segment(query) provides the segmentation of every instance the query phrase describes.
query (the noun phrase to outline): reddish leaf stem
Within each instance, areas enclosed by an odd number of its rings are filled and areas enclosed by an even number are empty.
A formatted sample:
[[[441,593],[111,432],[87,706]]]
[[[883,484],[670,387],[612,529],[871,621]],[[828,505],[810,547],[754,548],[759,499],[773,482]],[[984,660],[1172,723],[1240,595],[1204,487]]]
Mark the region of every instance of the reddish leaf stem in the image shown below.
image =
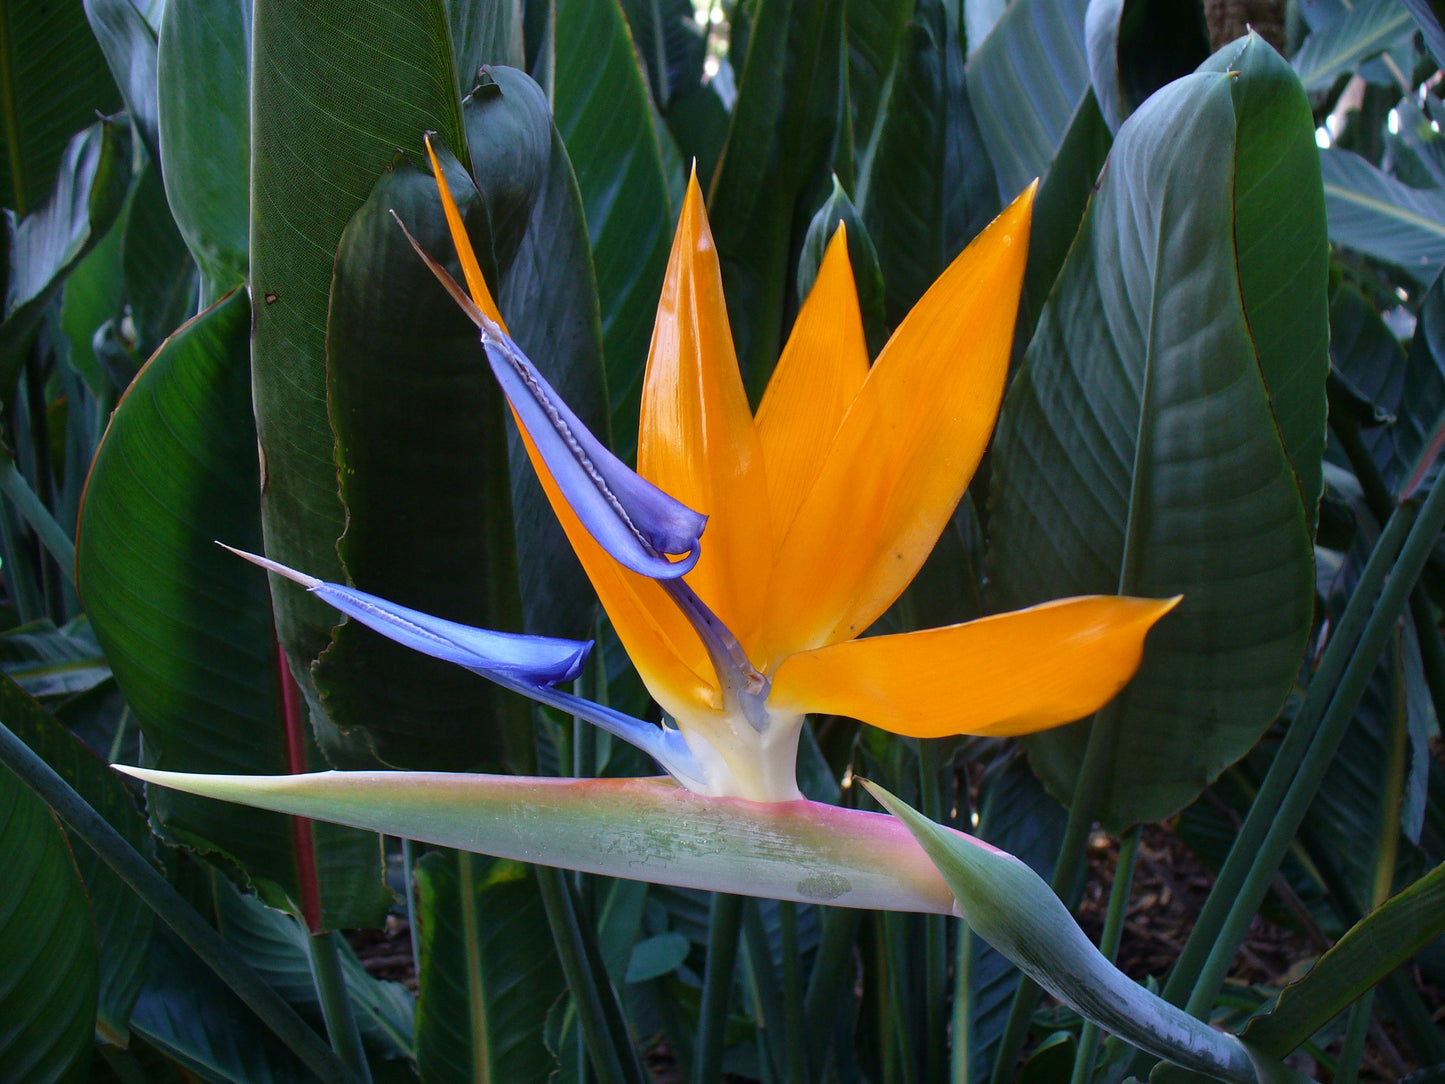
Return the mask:
[[[313,822],[308,818],[293,816],[291,820],[300,894],[302,917],[311,933],[321,932],[321,905],[314,839]],[[302,774],[308,771],[303,728],[306,724],[298,688],[292,675],[283,648],[277,643],[275,647],[286,739],[288,770],[290,774]]]

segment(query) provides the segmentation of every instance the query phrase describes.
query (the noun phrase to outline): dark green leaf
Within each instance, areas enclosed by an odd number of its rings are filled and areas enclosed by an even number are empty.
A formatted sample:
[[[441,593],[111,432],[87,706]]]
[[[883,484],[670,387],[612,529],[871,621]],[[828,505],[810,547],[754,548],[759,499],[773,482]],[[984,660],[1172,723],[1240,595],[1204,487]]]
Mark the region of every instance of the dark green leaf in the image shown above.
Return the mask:
[[[149,978],[135,1006],[131,1023],[133,1030],[196,1077],[211,1084],[312,1084],[316,1079],[191,952],[164,926],[157,928],[149,960]]]
[[[422,1079],[439,1084],[467,1084],[479,1080],[544,1084],[557,1066],[543,1043],[543,1023],[564,986],[533,872],[521,864],[452,851],[439,851],[427,855],[417,864],[420,982],[416,1021],[417,1060]]]
[[[914,4],[908,0],[855,0],[846,6],[846,22],[848,121],[856,155],[866,160],[875,145],[881,119],[893,90],[892,81],[907,28],[914,15]],[[856,178],[846,177],[849,187],[855,187]]]
[[[1438,0],[1403,0],[1405,6],[1415,21],[1423,36],[1426,46],[1437,65],[1445,66],[1445,29],[1442,29],[1440,18],[1442,14]]]
[[[835,176],[831,194],[814,215],[808,227],[799,259],[797,293],[798,298],[806,298],[812,288],[828,245],[840,226],[846,227],[847,246],[858,295],[870,355],[876,356],[886,340],[884,305],[884,285],[876,250],[861,218]]]
[[[141,358],[148,358],[172,331],[195,313],[198,290],[196,267],[171,215],[159,170],[153,162],[144,165],[138,175],[124,222],[122,266],[125,279],[126,295],[135,338],[133,350]]]
[[[123,1045],[132,1006],[142,985],[153,924],[152,912],[88,846],[71,845],[75,864],[82,878],[99,946],[99,991],[95,1027],[109,1041]],[[131,791],[103,761],[68,732],[65,727],[9,679],[0,679],[0,709],[9,728],[51,766],[140,853],[150,857],[154,846],[147,824]]]
[[[248,259],[250,137],[248,111],[248,95],[251,12],[251,0],[168,0],[160,32],[158,70],[161,145],[167,195],[174,219],[206,281],[205,301],[208,305],[246,278]]]
[[[999,197],[1007,203],[1033,181],[1046,173],[1089,85],[1089,69],[1084,49],[1085,0],[1015,0],[980,47],[969,59],[966,72],[969,98],[994,167]]]
[[[619,0],[628,23],[652,94],[659,109],[666,110],[672,103],[675,96],[691,93],[702,85],[706,44],[705,37],[695,22],[695,10],[690,0]]]
[[[863,160],[857,192],[865,221],[877,249],[886,292],[885,314],[889,325],[895,327],[964,246],[998,212],[993,173],[974,115],[964,77],[962,48],[947,5],[939,0],[920,0],[906,29],[893,73],[891,93],[882,107],[878,143]]]
[[[0,899],[0,938],[5,946],[5,964],[0,969],[0,1061],[7,1080],[19,1084],[44,1084],[65,1079],[88,1055],[95,1021],[98,975],[97,939],[86,894],[67,840],[52,812],[10,769],[0,767],[0,852],[6,856],[6,891]]]
[[[256,498],[260,483],[248,391],[249,305],[240,291],[185,326],[148,364],[116,411],[92,469],[77,544],[80,589],[98,637],[145,734],[148,763],[198,771],[280,773],[292,770],[281,711],[278,663],[264,578],[215,545],[215,538],[255,550],[260,540]],[[205,850],[219,850],[237,861],[263,894],[281,906],[301,903],[296,833],[290,820],[155,790],[151,815],[172,837]],[[379,874],[376,837],[319,823],[314,827],[320,871],[322,918],[327,925],[365,926],[377,920],[388,902]],[[323,763],[312,749],[311,766]]]
[[[801,0],[761,0],[755,10],[745,65],[724,151],[711,187],[708,212],[721,266],[732,333],[744,382],[756,403],[777,359],[786,330],[796,310],[796,256],[813,209],[827,196],[842,114],[845,55],[841,4],[806,3]]]
[[[1086,20],[1086,45],[1094,94],[1111,132],[1156,89],[1196,69],[1209,55],[1209,38],[1202,5],[1194,0],[1090,0]]]
[[[596,273],[615,451],[629,459],[634,449],[641,386],[655,310],[668,255],[673,221],[652,109],[620,6],[613,0],[559,0],[556,24],[558,60],[554,96],[557,128],[563,137],[580,189]]]
[[[0,203],[24,217],[45,201],[56,182],[67,146],[77,132],[94,122],[96,113],[111,114],[121,107],[121,98],[79,3],[7,4],[0,15],[4,25],[3,49],[3,123],[6,151],[0,158]]]
[[[84,0],[85,13],[124,100],[131,119],[153,163],[159,165],[160,157],[157,80],[157,40],[155,32],[130,0]]]
[[[1409,188],[1350,151],[1330,148],[1319,151],[1331,241],[1397,266],[1423,285],[1432,281],[1445,265],[1445,190]]]
[[[268,907],[254,897],[241,894],[228,881],[214,880],[218,928],[259,974],[318,1029],[325,1025],[306,943],[310,935],[296,918]],[[402,985],[371,977],[348,945],[339,945],[342,974],[361,1037],[370,1051],[388,1058],[413,1055],[412,1036],[413,997]]]
[[[643,982],[660,977],[674,970],[684,962],[690,950],[690,942],[683,935],[673,932],[667,932],[639,941],[633,946],[624,981],[630,983]]]
[[[1319,491],[1326,364],[1326,256],[1312,155],[1313,124],[1302,93],[1286,65],[1257,38],[1224,58],[1238,75],[1202,72],[1161,90],[1122,127],[1101,183],[1005,404],[995,449],[992,518],[993,606],[1004,609],[1057,597],[1097,592],[1162,597],[1183,593],[1182,605],[1153,632],[1141,671],[1108,710],[1116,724],[1098,816],[1111,827],[1161,818],[1188,803],[1209,779],[1253,745],[1288,692],[1309,630],[1313,597],[1312,522]],[[1077,725],[1030,738],[1033,763],[1055,794],[1070,796],[1089,729]]]
[[[447,0],[447,10],[461,98],[469,94],[477,83],[479,70],[484,65],[505,65],[518,68],[525,67],[522,3],[518,0],[502,0],[490,3],[478,3],[461,0]]]
[[[449,254],[453,248],[433,178],[403,161],[387,174],[341,236],[328,316],[328,395],[348,528],[338,547],[350,578],[358,587],[398,603],[471,625],[516,631],[522,625],[513,536],[504,402],[479,345],[475,329],[412,250],[391,211],[430,253]],[[477,675],[401,646],[355,621],[339,625],[313,674],[329,715],[340,727],[362,735],[386,763],[417,769],[462,770],[484,763],[498,766],[532,741],[529,713],[504,710],[507,694]],[[486,221],[475,187],[447,153],[454,170],[449,184],[475,225]]]
[[[326,316],[335,250],[345,225],[364,202],[398,147],[420,156],[423,132],[437,129],[453,149],[465,146],[445,7],[440,0],[366,1],[341,7],[322,1],[257,0],[252,13],[250,287],[255,298],[252,361],[257,429],[266,468],[262,507],[267,554],[286,564],[335,582],[345,577],[334,547],[344,528],[325,393]],[[330,641],[335,611],[301,592],[276,593],[278,631],[293,675],[311,704],[313,723],[329,754],[348,762],[368,756],[328,725],[311,689],[310,665]]]
[[[1338,1013],[1445,930],[1445,865],[1439,865],[1402,893],[1397,894],[1356,924],[1322,957],[1305,977],[1284,990],[1272,1013],[1252,1021],[1243,1034],[1248,1042],[1271,1055],[1281,1056],[1297,1047]]]
[[[81,618],[62,629],[56,628],[49,619],[11,629],[0,636],[0,668],[32,697],[72,695],[89,689],[110,677],[110,670],[85,618]]]

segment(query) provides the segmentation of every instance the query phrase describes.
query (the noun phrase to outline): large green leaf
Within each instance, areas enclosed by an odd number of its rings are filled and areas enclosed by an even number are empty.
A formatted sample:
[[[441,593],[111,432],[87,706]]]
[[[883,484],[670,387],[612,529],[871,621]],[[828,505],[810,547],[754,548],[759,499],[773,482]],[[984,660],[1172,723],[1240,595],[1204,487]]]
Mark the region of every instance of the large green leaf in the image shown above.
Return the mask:
[[[1179,610],[1155,629],[1138,676],[1108,709],[1116,739],[1107,747],[1099,817],[1112,827],[1162,818],[1188,803],[1208,780],[1254,745],[1289,690],[1309,630],[1313,596],[1312,529],[1324,439],[1324,380],[1327,368],[1326,253],[1309,109],[1293,73],[1262,41],[1252,38],[1214,59],[1236,73],[1202,71],[1160,91],[1121,128],[1108,165],[1004,406],[995,450],[992,525],[993,605],[1003,610],[1053,597],[1099,592],[1161,597],[1184,594]],[[1090,732],[1083,724],[1030,738],[1032,761],[1053,792],[1068,799]]]
[[[482,87],[467,100],[465,112],[473,172],[488,212],[497,277],[494,283],[497,304],[515,340],[587,427],[605,441],[608,431],[608,410],[597,289],[580,195],[561,136],[553,126],[542,90],[522,72],[496,67],[491,85]],[[578,638],[590,637],[592,624],[591,589],[543,493],[515,432],[509,428],[515,532],[524,625],[527,631]],[[507,148],[507,154],[492,154],[493,147]]]
[[[857,188],[860,207],[877,251],[885,286],[885,311],[888,324],[895,327],[951,261],[999,209],[991,165],[979,133],[964,80],[963,49],[948,5],[939,0],[919,0],[908,24],[891,75],[891,92],[881,107],[878,141],[864,161]]]
[[[1084,45],[1085,0],[1015,0],[997,22],[985,41],[969,59],[966,72],[969,97],[994,167],[999,197],[1008,203],[1031,182],[1046,173],[1091,81]]]
[[[813,210],[827,197],[831,187],[831,166],[842,117],[845,62],[843,4],[793,0],[762,0],[755,9],[737,103],[733,108],[726,145],[709,193],[708,212],[721,266],[733,339],[746,386],[755,403],[759,398],[780,352],[784,335],[800,301],[794,296],[796,257]]]
[[[1209,56],[1209,38],[1203,5],[1194,0],[1092,0],[1085,16],[1086,45],[1093,91],[1111,132],[1143,101],[1158,88],[1192,71]]]
[[[423,1079],[436,1084],[464,1084],[492,1080],[520,1084],[546,1084],[558,1066],[542,1040],[548,1010],[565,988],[533,870],[519,863],[447,850],[429,853],[417,865],[419,987],[417,1010],[417,1067]]]
[[[1415,28],[1409,8],[1397,0],[1362,0],[1346,9],[1309,35],[1291,61],[1307,91],[1324,91],[1341,74],[1354,71],[1365,59],[1407,43]]]
[[[167,0],[160,34],[158,64],[159,132],[166,191],[173,217],[205,279],[207,303],[245,280],[248,266],[249,178],[250,145],[248,109],[251,0]]]
[[[82,880],[99,949],[98,1000],[95,1009],[95,1028],[105,1039],[123,1046],[131,1009],[143,982],[153,923],[152,912],[96,853],[82,844],[71,849]],[[76,789],[138,852],[149,857],[154,850],[151,834],[132,792],[105,763],[8,677],[0,678],[0,710],[7,726]]]
[[[403,605],[476,626],[517,630],[521,624],[513,534],[504,401],[481,350],[475,329],[410,247],[392,212],[430,253],[451,253],[452,244],[433,177],[402,161],[386,175],[343,233],[338,251],[328,319],[328,395],[348,526],[338,546],[352,583]],[[342,728],[362,735],[381,760],[400,767],[460,770],[486,763],[496,766],[532,743],[530,716],[503,710],[507,694],[476,674],[405,648],[355,621],[338,626],[331,645],[314,670],[328,715]],[[485,226],[485,211],[470,180],[451,156],[442,152],[453,168],[450,184],[479,233]]]
[[[42,203],[54,185],[68,143],[76,133],[94,121],[96,113],[111,114],[120,108],[121,98],[79,3],[6,4],[0,15],[3,24],[0,111],[5,138],[5,153],[0,158],[0,203],[23,217]]]
[[[1445,931],[1445,865],[1438,865],[1421,879],[1377,908],[1348,931],[1315,965],[1305,977],[1283,990],[1273,1012],[1252,1021],[1244,1034],[1249,1041],[1272,1055],[1282,1056],[1300,1045],[1344,1008]]]
[[[254,298],[252,360],[255,415],[265,470],[262,507],[267,553],[286,564],[333,581],[344,578],[335,545],[344,528],[325,393],[325,343],[327,306],[335,251],[345,225],[364,202],[398,147],[420,156],[423,132],[438,129],[452,148],[465,146],[445,5],[440,0],[368,1],[343,7],[321,1],[256,0],[252,27],[250,272]],[[335,613],[303,592],[276,592],[277,626],[292,672],[312,706],[313,721],[329,754],[344,759],[363,756],[327,723],[311,688],[310,664],[329,643]]]
[[[580,189],[596,275],[615,451],[629,458],[634,450],[642,382],[655,310],[668,255],[673,221],[652,110],[628,29],[617,0],[560,0],[556,17],[557,55],[554,95],[557,128],[563,137]]]
[[[449,21],[460,95],[464,98],[478,82],[479,70],[483,65],[496,64],[525,68],[522,0],[496,0],[484,3],[449,0],[446,5]]]
[[[78,584],[98,637],[146,737],[145,750],[152,764],[277,773],[293,769],[281,707],[280,676],[265,580],[214,544],[215,538],[253,549],[260,540],[256,498],[260,484],[248,391],[247,353],[250,309],[244,292],[237,292],[177,332],[142,371],[115,413],[92,468],[77,539]],[[298,871],[298,826],[284,818],[243,815],[224,806],[157,793],[151,805],[152,818],[174,839],[231,856],[278,906],[301,904],[304,886]],[[315,829],[322,920],[326,925],[365,926],[379,919],[389,901],[379,878],[379,848],[374,837],[317,825]]]
[[[1438,189],[1418,189],[1407,186],[1350,151],[1330,147],[1320,152],[1330,240],[1399,267],[1423,285],[1432,281],[1445,265],[1445,191]]]
[[[847,149],[849,159],[859,159],[851,167],[860,175],[876,145],[887,103],[895,88],[892,79],[910,22],[917,17],[913,0],[856,0],[846,5],[846,22],[848,125],[853,147]],[[848,187],[855,188],[856,178],[843,171]]]
[[[0,768],[0,852],[5,855],[6,890],[0,897],[0,937],[5,945],[4,966],[0,968],[0,1060],[6,1080],[19,1084],[47,1084],[65,1079],[88,1053],[95,1021],[98,974],[97,939],[85,890],[65,836],[51,810],[9,769]]]

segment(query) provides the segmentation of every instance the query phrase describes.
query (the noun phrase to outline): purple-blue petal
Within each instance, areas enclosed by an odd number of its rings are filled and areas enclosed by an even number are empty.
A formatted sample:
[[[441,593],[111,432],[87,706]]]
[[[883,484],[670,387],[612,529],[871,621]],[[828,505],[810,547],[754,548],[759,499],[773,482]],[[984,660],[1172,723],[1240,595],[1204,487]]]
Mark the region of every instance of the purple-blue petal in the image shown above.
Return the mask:
[[[692,569],[700,556],[699,539],[707,519],[639,476],[602,445],[587,429],[510,338],[494,325],[484,330],[482,340],[492,370],[563,495],[589,533],[619,563],[640,574],[656,579],[678,578]],[[669,560],[667,555],[681,555],[681,560]]]
[[[340,611],[397,642],[425,654],[457,664],[487,677],[507,676],[526,685],[547,686],[573,680],[581,670],[592,645],[588,642],[492,631],[441,619],[354,589],[330,583],[321,583],[309,589]]]

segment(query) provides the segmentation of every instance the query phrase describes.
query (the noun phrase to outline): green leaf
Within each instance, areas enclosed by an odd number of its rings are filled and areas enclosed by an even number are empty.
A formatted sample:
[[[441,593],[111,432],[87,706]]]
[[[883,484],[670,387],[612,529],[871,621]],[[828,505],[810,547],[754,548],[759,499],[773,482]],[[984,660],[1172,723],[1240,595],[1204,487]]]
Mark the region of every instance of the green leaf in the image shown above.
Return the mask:
[[[86,16],[126,105],[127,110],[152,162],[159,167],[160,157],[157,82],[157,38],[155,32],[130,0],[83,0]]]
[[[1250,748],[1276,714],[1292,682],[1310,627],[1313,598],[1312,524],[1319,493],[1327,361],[1326,256],[1309,106],[1287,66],[1256,37],[1216,59],[1239,74],[1201,72],[1162,89],[1126,122],[1004,406],[995,447],[992,505],[993,605],[1003,610],[1050,598],[1098,592],[1185,599],[1153,633],[1139,674],[1108,708],[1116,737],[1105,755],[1100,817],[1111,828],[1164,817],[1190,802],[1206,782]],[[1032,762],[1054,794],[1069,797],[1090,731],[1081,724],[1029,738]]]
[[[241,894],[227,880],[212,878],[219,930],[257,972],[319,1030],[325,1026],[307,947],[308,932],[298,919],[268,907],[255,897]],[[368,1049],[386,1058],[413,1057],[413,997],[401,984],[372,978],[347,944],[339,947],[343,980],[361,1036]]]
[[[1339,75],[1353,71],[1369,58],[1407,43],[1416,28],[1409,9],[1397,0],[1362,0],[1346,8],[1333,19],[1309,35],[1293,58],[1292,64],[1307,92],[1327,90]]]
[[[877,144],[865,157],[857,188],[859,204],[878,253],[886,294],[886,318],[889,326],[897,326],[941,272],[1000,208],[994,190],[994,178],[964,82],[963,53],[948,5],[939,0],[919,0],[905,31],[892,74],[891,93],[882,107]]]
[[[988,37],[967,62],[968,95],[993,166],[1001,202],[1008,203],[1033,180],[1046,174],[1091,79],[1084,49],[1085,0],[1017,0],[1009,6]]]
[[[411,248],[392,211],[429,253],[451,253],[452,244],[434,178],[401,160],[384,178],[344,231],[339,245],[328,316],[328,396],[348,529],[338,545],[351,583],[397,603],[478,627],[518,630],[522,624],[514,548],[504,401],[471,324]],[[497,766],[533,743],[529,712],[507,709],[509,695],[475,673],[412,651],[339,614],[332,645],[315,667],[314,676],[328,714],[344,730],[362,735],[381,760],[398,767],[462,770],[484,763]],[[475,188],[452,157],[440,151],[453,167],[450,186],[474,224],[485,224],[485,213]],[[286,583],[277,589],[300,595],[302,589]]]
[[[255,299],[252,360],[255,415],[265,469],[262,508],[267,554],[286,564],[334,582],[345,578],[334,547],[344,528],[325,393],[326,314],[335,252],[343,230],[399,147],[420,157],[424,131],[439,130],[451,148],[465,147],[445,6],[441,0],[368,1],[343,8],[324,1],[255,0],[252,31],[250,272]],[[293,674],[312,707],[312,721],[329,755],[347,760],[367,756],[327,724],[311,686],[310,664],[330,642],[334,611],[303,593],[276,593],[277,628]]]
[[[845,227],[849,259],[852,267],[870,355],[875,357],[887,340],[884,309],[884,285],[877,252],[866,227],[835,175],[832,192],[810,221],[799,258],[797,296],[805,299],[811,291],[828,245],[840,226]]]
[[[588,428],[602,439],[607,437],[608,417],[597,288],[579,190],[561,137],[551,122],[544,94],[524,73],[505,68],[492,69],[493,83],[469,97],[465,111],[473,171],[489,214],[498,276],[495,299],[514,339]],[[592,624],[591,589],[543,493],[515,431],[509,428],[514,517],[524,630],[577,639],[590,635]],[[482,150],[492,144],[514,148],[509,156],[491,156]]]
[[[62,4],[7,4],[0,14],[0,56],[4,56],[0,77],[0,120],[5,134],[5,153],[0,158],[0,203],[23,218],[43,202],[56,183],[68,143],[99,114],[112,114],[121,107],[121,98],[80,4]]]
[[[548,1009],[565,988],[533,871],[520,863],[478,857],[463,851],[438,851],[425,855],[417,865],[419,984],[417,1012],[417,1067],[423,1079],[443,1084],[490,1080],[544,1084],[558,1067],[542,1039]]]
[[[170,333],[196,312],[197,286],[196,267],[169,211],[160,171],[153,161],[147,163],[139,170],[124,221],[122,262],[129,313],[134,329],[134,352],[141,358],[148,358]]]
[[[1381,905],[1350,929],[1304,977],[1283,990],[1273,1012],[1250,1022],[1243,1035],[1253,1046],[1278,1057],[1295,1049],[1347,1006],[1445,931],[1445,865],[1437,865],[1431,872]]]
[[[754,403],[760,398],[799,302],[792,292],[796,281],[796,247],[812,214],[806,209],[816,207],[829,192],[832,161],[842,115],[844,66],[843,5],[806,3],[801,0],[761,0],[754,14],[737,103],[733,109],[725,148],[709,193],[708,213],[721,267],[732,334],[744,380]]]
[[[1409,188],[1350,151],[1330,147],[1319,152],[1331,241],[1374,257],[1401,269],[1422,285],[1431,282],[1445,265],[1445,190]]]
[[[251,39],[251,3],[247,0],[168,0],[160,32],[158,61],[159,135],[167,196],[174,219],[205,279],[205,303],[209,304],[246,279],[248,262],[250,140],[248,110],[249,59]]]
[[[95,1011],[95,1028],[109,1041],[123,1046],[130,1014],[143,981],[153,925],[153,913],[90,847],[71,844],[71,851],[84,885],[90,914],[86,925],[93,925],[99,943],[98,999]],[[154,849],[149,829],[131,791],[106,764],[10,679],[0,677],[0,710],[9,729],[70,783],[83,798],[113,826],[138,853],[150,858]]]
[[[1088,939],[1047,884],[1021,861],[1003,852],[975,845],[970,838],[933,823],[880,787],[868,783],[868,790],[908,828],[953,889],[969,926],[1057,998],[1102,1027],[1154,1055],[1238,1084],[1256,1084],[1256,1074],[1243,1045],[1139,986],[1108,962]]]
[[[951,913],[953,900],[925,855],[910,843],[904,828],[884,816],[812,802],[757,803],[699,797],[663,779],[576,779],[436,773],[348,772],[266,777],[179,774],[129,767],[121,769],[149,782],[235,802],[382,831],[409,839],[589,872],[702,889],[855,907]]]
[[[0,852],[6,856],[6,890],[0,906],[0,936],[6,946],[6,963],[0,970],[0,1059],[7,1081],[27,1084],[65,1080],[88,1056],[95,1021],[98,975],[97,939],[86,894],[67,839],[49,808],[10,769],[0,767]]]
[[[265,580],[213,543],[218,538],[252,549],[260,542],[256,498],[260,483],[248,393],[249,304],[239,291],[177,332],[143,370],[118,408],[93,464],[77,540],[79,586],[98,638],[145,734],[147,755],[155,765],[247,771],[291,771],[281,707],[280,677]],[[281,907],[302,901],[295,828],[286,818],[244,815],[214,804],[156,793],[151,816],[172,837],[204,850],[219,850],[238,862],[257,887]],[[323,923],[327,925],[364,926],[377,921],[389,902],[379,877],[379,849],[373,837],[316,826]]]
[[[525,68],[522,3],[518,0],[500,0],[490,3],[469,3],[462,0],[448,0],[446,5],[455,60],[460,98],[467,96],[478,82],[479,70],[483,65],[505,65],[517,68]]]
[[[862,160],[854,166],[859,174],[866,172],[865,165],[874,152],[887,104],[895,89],[894,81],[900,54],[910,21],[916,18],[914,4],[903,0],[856,0],[846,6],[846,23],[848,120],[855,149],[848,152]],[[856,188],[856,178],[844,170],[844,179],[850,189]]]
[[[654,315],[669,252],[673,220],[652,109],[628,29],[617,0],[560,0],[556,17],[557,67],[554,94],[556,121],[578,181],[595,266],[615,451],[629,459],[634,451],[643,373],[650,343]]]
[[[110,678],[110,669],[90,630],[88,621],[83,616],[60,630],[48,618],[6,631],[0,638],[0,669],[32,697],[63,696],[83,692]]]
[[[670,931],[639,941],[633,947],[624,978],[627,983],[646,982],[670,973],[683,964],[690,950],[690,941],[681,934]]]
[[[317,1079],[249,1012],[239,999],[164,926],[158,928],[151,951],[149,979],[137,1001],[131,1023],[134,1031],[196,1077],[211,1084],[311,1084]]]
[[[130,179],[130,127],[122,122],[101,120],[76,135],[65,149],[55,188],[43,205],[18,221],[7,211],[6,226],[10,264],[0,335],[0,395],[9,395],[24,355],[23,351],[47,306],[64,284],[65,276],[103,236],[121,209]]]

